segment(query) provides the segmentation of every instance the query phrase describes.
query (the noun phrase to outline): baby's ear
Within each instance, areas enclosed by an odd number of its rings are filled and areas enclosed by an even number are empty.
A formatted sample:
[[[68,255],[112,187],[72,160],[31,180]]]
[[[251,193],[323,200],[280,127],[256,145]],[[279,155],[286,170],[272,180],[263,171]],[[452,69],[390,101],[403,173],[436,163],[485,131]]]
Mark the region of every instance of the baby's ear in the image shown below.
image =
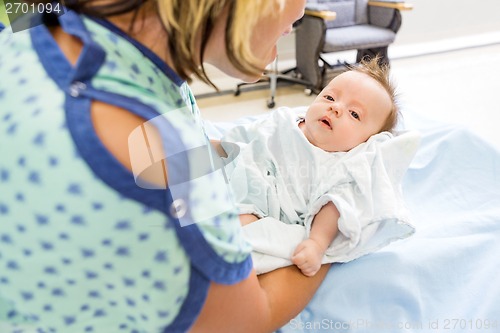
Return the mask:
[[[394,137],[389,140],[383,142],[380,146],[380,152],[386,169],[395,181],[399,183],[414,157],[419,146],[420,145],[421,137],[420,133],[416,131],[406,131],[404,132],[398,132],[394,134]]]

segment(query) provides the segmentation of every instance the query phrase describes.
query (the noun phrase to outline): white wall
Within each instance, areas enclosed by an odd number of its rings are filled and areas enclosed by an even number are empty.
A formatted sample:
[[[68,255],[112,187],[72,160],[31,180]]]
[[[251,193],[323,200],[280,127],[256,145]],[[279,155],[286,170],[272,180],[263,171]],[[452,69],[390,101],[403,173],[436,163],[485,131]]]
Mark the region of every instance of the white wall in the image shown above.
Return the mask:
[[[403,25],[398,35],[396,43],[401,44],[426,42],[471,35],[486,33],[494,31],[500,31],[500,0],[407,0],[415,6],[412,11],[403,13]]]

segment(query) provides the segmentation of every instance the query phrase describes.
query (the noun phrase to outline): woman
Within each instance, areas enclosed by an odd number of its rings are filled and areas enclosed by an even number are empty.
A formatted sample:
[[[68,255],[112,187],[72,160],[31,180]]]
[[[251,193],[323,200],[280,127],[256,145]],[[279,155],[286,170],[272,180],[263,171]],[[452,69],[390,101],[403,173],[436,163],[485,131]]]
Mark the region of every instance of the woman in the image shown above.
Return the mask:
[[[13,34],[6,28],[0,35],[0,77],[9,79],[0,81],[0,185],[2,189],[0,199],[0,257],[3,267],[0,271],[0,331],[49,332],[270,332],[285,324],[307,304],[327,272],[325,265],[315,277],[306,278],[296,268],[290,267],[257,277],[252,269],[248,245],[242,240],[237,212],[228,197],[226,184],[215,168],[195,173],[200,164],[210,166],[209,159],[193,158],[191,152],[207,144],[196,104],[187,83],[191,74],[210,84],[202,64],[209,63],[231,76],[247,81],[258,80],[264,68],[276,55],[276,42],[303,13],[305,0],[188,0],[161,0],[146,2],[134,0],[92,1],[75,0],[67,3],[67,12],[62,15],[43,13],[41,25]]]

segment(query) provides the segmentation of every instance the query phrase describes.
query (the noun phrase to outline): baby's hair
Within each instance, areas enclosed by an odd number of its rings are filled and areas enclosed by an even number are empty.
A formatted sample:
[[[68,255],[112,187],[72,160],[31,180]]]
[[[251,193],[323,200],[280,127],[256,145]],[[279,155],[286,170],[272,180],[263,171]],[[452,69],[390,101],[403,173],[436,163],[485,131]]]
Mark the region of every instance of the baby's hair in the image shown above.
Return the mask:
[[[371,77],[379,83],[387,92],[391,100],[391,108],[390,113],[380,131],[387,131],[392,132],[396,126],[400,112],[397,100],[397,95],[395,86],[390,77],[389,64],[382,63],[382,59],[378,56],[371,58],[364,58],[356,65],[350,66],[350,70],[353,71],[363,73]]]

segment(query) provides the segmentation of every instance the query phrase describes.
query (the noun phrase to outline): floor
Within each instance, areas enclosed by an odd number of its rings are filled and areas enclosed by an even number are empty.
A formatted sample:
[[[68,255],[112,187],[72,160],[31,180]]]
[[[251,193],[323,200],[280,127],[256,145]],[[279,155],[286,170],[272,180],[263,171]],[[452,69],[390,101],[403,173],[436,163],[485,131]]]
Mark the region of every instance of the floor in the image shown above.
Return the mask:
[[[403,107],[408,106],[429,118],[446,122],[461,124],[469,128],[500,149],[500,44],[473,48],[449,52],[408,58],[393,59],[391,68],[393,78],[396,82]],[[245,116],[270,112],[266,105],[269,91],[265,89],[246,91],[239,95],[229,94],[197,99],[205,119],[216,121],[229,121]],[[279,86],[276,99],[276,106],[307,106],[315,97],[305,95],[303,87],[297,85]],[[225,81],[226,88],[235,87],[236,82]],[[197,94],[197,88],[195,84],[193,91]]]

